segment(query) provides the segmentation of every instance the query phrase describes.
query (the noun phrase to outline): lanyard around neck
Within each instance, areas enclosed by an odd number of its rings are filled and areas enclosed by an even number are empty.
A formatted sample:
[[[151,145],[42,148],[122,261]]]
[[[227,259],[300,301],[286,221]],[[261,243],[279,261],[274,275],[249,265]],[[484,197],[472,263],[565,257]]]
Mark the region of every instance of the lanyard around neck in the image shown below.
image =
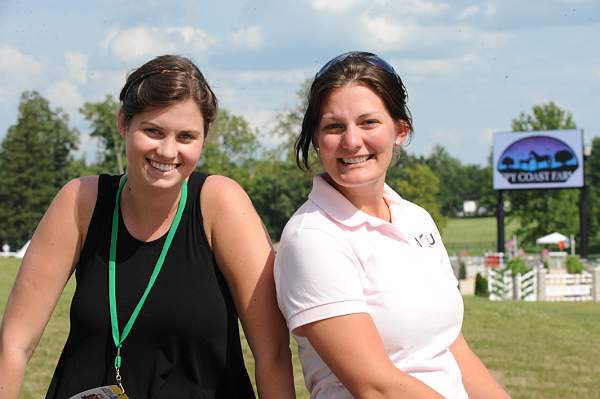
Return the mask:
[[[109,299],[110,315],[113,341],[117,349],[117,355],[115,359],[115,368],[119,369],[121,365],[121,359],[120,350],[123,343],[130,331],[161,269],[177,228],[180,222],[187,198],[187,181],[183,181],[177,212],[172,222],[162,249],[149,280],[145,290],[124,328],[122,334],[119,333],[117,312],[116,295],[116,252],[119,218],[120,196],[128,176],[123,174],[117,191],[115,205],[113,213],[108,272],[109,270]]]

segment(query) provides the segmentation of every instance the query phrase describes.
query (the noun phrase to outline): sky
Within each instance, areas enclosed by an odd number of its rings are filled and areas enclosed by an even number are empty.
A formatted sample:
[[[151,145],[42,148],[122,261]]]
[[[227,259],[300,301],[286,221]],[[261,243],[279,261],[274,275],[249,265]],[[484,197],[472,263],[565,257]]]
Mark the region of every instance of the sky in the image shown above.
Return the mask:
[[[512,0],[492,1],[368,0],[198,0],[74,1],[0,0],[0,140],[17,120],[20,93],[35,89],[50,101],[52,107],[60,107],[70,116],[70,125],[80,131],[81,151],[92,161],[96,142],[88,136],[89,126],[77,110],[86,102],[102,101],[108,93],[117,97],[128,72],[156,56],[168,53],[188,56],[199,66],[216,93],[222,107],[247,119],[268,147],[277,141],[270,133],[277,115],[299,104],[298,91],[305,80],[312,79],[321,65],[342,52],[359,50],[375,52],[391,63],[406,84],[416,132],[406,149],[410,153],[426,156],[437,143],[465,164],[485,164],[490,151],[493,133],[511,130],[511,120],[523,112],[530,114],[533,106],[553,101],[560,107],[571,112],[578,127],[583,129],[586,145],[600,133],[600,0]]]

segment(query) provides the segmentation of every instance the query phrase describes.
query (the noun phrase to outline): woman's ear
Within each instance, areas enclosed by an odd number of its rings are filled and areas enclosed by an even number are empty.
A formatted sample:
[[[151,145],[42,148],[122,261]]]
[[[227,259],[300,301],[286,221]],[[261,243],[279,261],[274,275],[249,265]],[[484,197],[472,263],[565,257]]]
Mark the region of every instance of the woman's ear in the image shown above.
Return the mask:
[[[317,153],[318,154],[320,150],[319,147],[316,135],[318,134],[316,133],[315,133],[312,138],[312,143],[313,147]]]
[[[394,141],[394,146],[400,146],[404,141],[408,135],[410,129],[409,126],[408,122],[404,120],[398,120],[395,125],[396,125],[396,137]]]
[[[119,132],[119,134],[124,141],[125,138],[126,128],[126,124],[125,117],[123,112],[122,107],[119,107],[117,113],[116,120],[117,128]]]

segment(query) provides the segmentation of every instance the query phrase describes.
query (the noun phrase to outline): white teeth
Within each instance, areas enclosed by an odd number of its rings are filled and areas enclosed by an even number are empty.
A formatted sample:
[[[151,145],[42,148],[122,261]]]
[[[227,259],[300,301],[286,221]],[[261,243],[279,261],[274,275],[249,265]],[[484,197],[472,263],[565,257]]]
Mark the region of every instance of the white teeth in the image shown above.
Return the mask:
[[[149,160],[149,162],[151,165],[153,167],[160,170],[160,171],[167,172],[172,170],[176,168],[177,166],[177,164],[167,164],[159,163],[155,161],[151,160]]]
[[[354,164],[363,162],[369,159],[370,156],[369,155],[365,155],[365,156],[350,158],[343,158],[341,159],[342,163],[349,164]]]

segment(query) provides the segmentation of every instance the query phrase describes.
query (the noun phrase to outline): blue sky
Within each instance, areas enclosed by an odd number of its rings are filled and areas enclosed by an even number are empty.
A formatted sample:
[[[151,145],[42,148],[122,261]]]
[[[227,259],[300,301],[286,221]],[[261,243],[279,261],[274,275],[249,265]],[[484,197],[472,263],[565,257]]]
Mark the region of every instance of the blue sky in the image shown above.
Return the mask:
[[[215,90],[223,107],[248,119],[267,144],[276,140],[268,135],[276,115],[296,105],[298,87],[332,57],[347,50],[365,50],[378,53],[393,64],[407,85],[416,131],[407,151],[425,155],[438,143],[464,163],[486,163],[493,131],[510,131],[511,119],[539,104],[552,101],[572,113],[578,127],[584,129],[585,143],[600,134],[600,0],[494,1],[362,0],[279,0],[221,1],[190,0],[84,1],[56,0],[45,4],[32,0],[1,0],[0,5],[0,139],[16,120],[20,93],[35,89],[70,115],[71,125],[80,131],[83,151],[93,155],[95,143],[86,136],[88,127],[77,110],[86,101],[100,101],[108,94],[117,96],[127,72],[158,54],[173,53],[190,56],[200,67]]]

